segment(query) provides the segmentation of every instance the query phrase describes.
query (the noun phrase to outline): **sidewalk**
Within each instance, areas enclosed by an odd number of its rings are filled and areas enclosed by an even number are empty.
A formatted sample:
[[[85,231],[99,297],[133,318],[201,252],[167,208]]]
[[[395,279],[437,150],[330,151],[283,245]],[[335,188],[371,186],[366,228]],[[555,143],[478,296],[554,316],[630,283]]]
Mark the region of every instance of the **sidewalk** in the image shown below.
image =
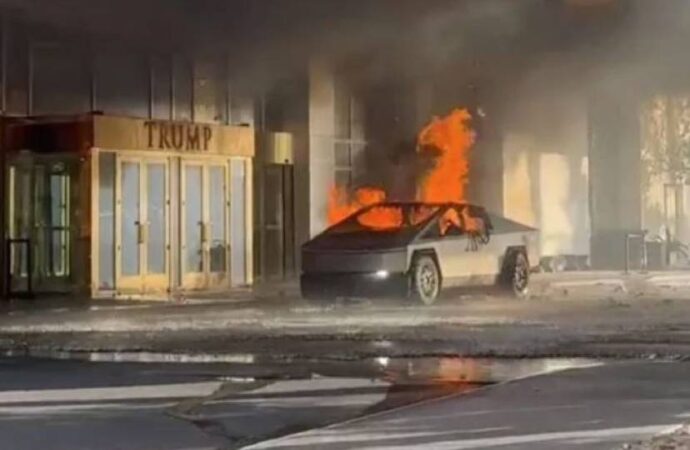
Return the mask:
[[[55,294],[48,297],[39,296],[33,299],[15,298],[4,302],[0,301],[0,314],[46,313],[72,311],[120,310],[150,308],[158,308],[167,309],[173,306],[180,307],[208,304],[223,304],[231,307],[238,305],[251,303],[255,304],[259,302],[264,306],[290,298],[299,297],[299,286],[297,280],[260,284],[251,287],[237,288],[229,290],[210,293],[192,293],[166,299],[131,299],[91,298],[83,296],[75,296],[71,294]]]
[[[630,294],[639,296],[670,295],[678,294],[683,296],[690,291],[690,271],[680,270],[676,271],[634,272],[627,273],[618,271],[586,271],[534,274],[532,280],[534,293],[538,295],[549,295],[557,299],[558,295],[566,291],[570,293],[584,297],[598,297],[612,293]]]
[[[418,448],[449,449],[489,449],[544,450],[570,448],[589,450],[634,448],[640,450],[680,450],[688,447],[645,446],[631,447],[630,443],[678,428],[686,418],[690,402],[687,380],[690,373],[690,363],[666,364],[635,362],[568,370],[545,376],[538,376],[497,385],[490,388],[427,402],[322,428],[265,441],[247,448],[306,450],[310,449],[369,450],[380,448],[405,450]]]
[[[690,425],[684,425],[670,433],[664,433],[656,436],[648,440],[623,445],[619,450],[686,450],[690,449]]]
[[[106,299],[93,299],[68,295],[33,299],[14,299],[0,303],[0,314],[25,313],[46,313],[72,311],[120,310],[150,308],[168,310],[172,307],[183,307],[205,305],[223,305],[230,309],[251,306],[257,308],[283,308],[301,304],[299,282],[296,278],[284,281],[258,284],[254,286],[213,293],[192,293],[176,298],[152,300]],[[531,284],[531,295],[535,298],[548,298],[555,301],[577,296],[581,300],[604,299],[612,294],[647,296],[661,295],[675,297],[690,297],[690,271],[638,272],[625,273],[618,271],[574,271],[555,273],[537,273],[532,275]],[[473,294],[459,291],[450,294],[450,298]]]
[[[559,356],[690,357],[690,272],[627,274],[611,272],[573,272],[534,275],[531,299],[526,301],[480,293],[450,292],[435,305],[426,306],[399,300],[376,300],[340,301],[317,306],[304,302],[296,293],[298,285],[287,283],[280,289],[267,286],[232,297],[224,296],[188,299],[181,303],[164,302],[84,302],[52,308],[21,308],[7,311],[0,316],[0,351],[37,354],[66,352],[167,353],[196,355],[203,354],[276,355],[280,357],[303,357],[307,356],[351,358],[385,356],[446,355],[526,357]]]

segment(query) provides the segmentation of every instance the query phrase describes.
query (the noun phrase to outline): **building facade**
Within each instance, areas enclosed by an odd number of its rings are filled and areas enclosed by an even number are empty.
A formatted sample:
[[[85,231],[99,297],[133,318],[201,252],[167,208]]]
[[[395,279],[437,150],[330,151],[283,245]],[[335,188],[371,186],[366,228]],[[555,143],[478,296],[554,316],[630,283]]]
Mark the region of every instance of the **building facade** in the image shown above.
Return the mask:
[[[574,261],[572,268],[621,268],[626,234],[667,226],[679,239],[688,240],[686,180],[664,170],[647,170],[655,164],[649,157],[676,153],[686,143],[684,98],[644,80],[617,87],[579,77],[596,67],[559,42],[520,67],[509,53],[487,51],[483,61],[470,51],[458,50],[436,65],[404,60],[408,50],[397,34],[389,43],[399,52],[357,48],[342,52],[297,50],[259,70],[239,61],[262,60],[261,46],[244,52],[229,45],[175,46],[105,36],[73,26],[58,28],[15,11],[0,12],[0,108],[2,112],[3,268],[5,293],[81,292],[91,296],[171,297],[291,278],[299,269],[299,245],[328,227],[328,206],[332,188],[350,189],[365,185],[384,186],[394,199],[414,197],[416,186],[414,160],[416,135],[431,118],[459,107],[471,110],[478,138],[470,154],[468,200],[541,230],[541,256],[547,261]]]
[[[6,199],[9,289],[42,292],[87,292],[93,297],[165,297],[186,292],[223,290],[252,283],[252,159],[254,155],[254,134],[251,128],[139,119],[100,115],[88,115],[76,118],[25,120],[7,126],[8,142],[6,177],[7,194]]]
[[[2,18],[0,101],[5,118],[3,122],[3,290],[6,295],[72,293],[95,297],[168,298],[250,285],[255,280],[254,245],[253,181],[256,144],[253,97],[232,89],[232,72],[224,55],[190,56],[165,49],[136,47],[126,42],[56,29],[9,11]]]

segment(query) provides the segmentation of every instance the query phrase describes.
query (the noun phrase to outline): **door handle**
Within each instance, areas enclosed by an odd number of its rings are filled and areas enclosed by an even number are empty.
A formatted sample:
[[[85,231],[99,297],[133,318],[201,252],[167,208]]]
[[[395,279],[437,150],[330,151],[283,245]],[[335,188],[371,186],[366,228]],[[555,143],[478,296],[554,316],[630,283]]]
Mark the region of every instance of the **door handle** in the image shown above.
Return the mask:
[[[137,226],[137,236],[138,244],[145,244],[148,240],[148,223],[143,223],[136,221],[138,222],[135,222]]]
[[[207,243],[210,233],[210,224],[202,222],[199,222],[199,226],[201,227],[201,239],[203,243]]]

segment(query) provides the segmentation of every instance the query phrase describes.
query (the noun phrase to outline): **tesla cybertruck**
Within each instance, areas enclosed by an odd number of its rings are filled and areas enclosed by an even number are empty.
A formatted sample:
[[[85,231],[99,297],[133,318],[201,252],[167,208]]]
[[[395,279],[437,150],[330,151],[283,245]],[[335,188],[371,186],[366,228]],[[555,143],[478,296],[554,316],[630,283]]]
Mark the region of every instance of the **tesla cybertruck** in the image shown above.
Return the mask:
[[[517,297],[527,297],[531,268],[538,260],[538,230],[497,215],[487,213],[485,209],[475,205],[455,203],[434,204],[424,203],[380,203],[363,208],[325,231],[302,246],[301,289],[304,299],[319,300],[343,297],[410,297],[427,304],[435,303],[443,288],[462,286],[496,286]]]

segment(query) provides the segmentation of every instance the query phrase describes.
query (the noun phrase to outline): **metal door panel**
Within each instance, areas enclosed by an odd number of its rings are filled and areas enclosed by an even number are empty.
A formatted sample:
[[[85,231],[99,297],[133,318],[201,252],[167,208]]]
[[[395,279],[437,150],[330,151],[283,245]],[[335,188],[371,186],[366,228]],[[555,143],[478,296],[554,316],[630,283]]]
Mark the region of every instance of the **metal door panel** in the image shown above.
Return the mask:
[[[167,291],[170,282],[169,245],[170,224],[169,213],[169,161],[163,158],[150,158],[120,157],[117,164],[118,170],[116,185],[117,224],[116,229],[116,287],[119,293],[134,294],[159,293]]]
[[[182,204],[180,209],[182,230],[182,284],[184,289],[218,289],[228,286],[230,255],[230,238],[228,178],[227,160],[197,161],[183,161],[181,165],[181,180]]]
[[[193,289],[205,287],[206,279],[204,268],[204,209],[203,204],[204,200],[203,189],[203,164],[184,162],[181,167],[182,175],[182,206],[181,210],[182,216],[182,259],[183,286]]]
[[[233,159],[231,163],[231,246],[232,250],[231,257],[231,283],[234,285],[243,285],[247,283],[247,245],[246,247],[247,226],[246,222],[247,218],[247,197],[246,182],[247,172],[245,160]]]
[[[208,263],[209,287],[221,287],[227,283],[228,274],[229,244],[228,216],[227,165],[210,164],[206,168],[206,173],[207,209],[206,218],[208,239],[207,257]]]

